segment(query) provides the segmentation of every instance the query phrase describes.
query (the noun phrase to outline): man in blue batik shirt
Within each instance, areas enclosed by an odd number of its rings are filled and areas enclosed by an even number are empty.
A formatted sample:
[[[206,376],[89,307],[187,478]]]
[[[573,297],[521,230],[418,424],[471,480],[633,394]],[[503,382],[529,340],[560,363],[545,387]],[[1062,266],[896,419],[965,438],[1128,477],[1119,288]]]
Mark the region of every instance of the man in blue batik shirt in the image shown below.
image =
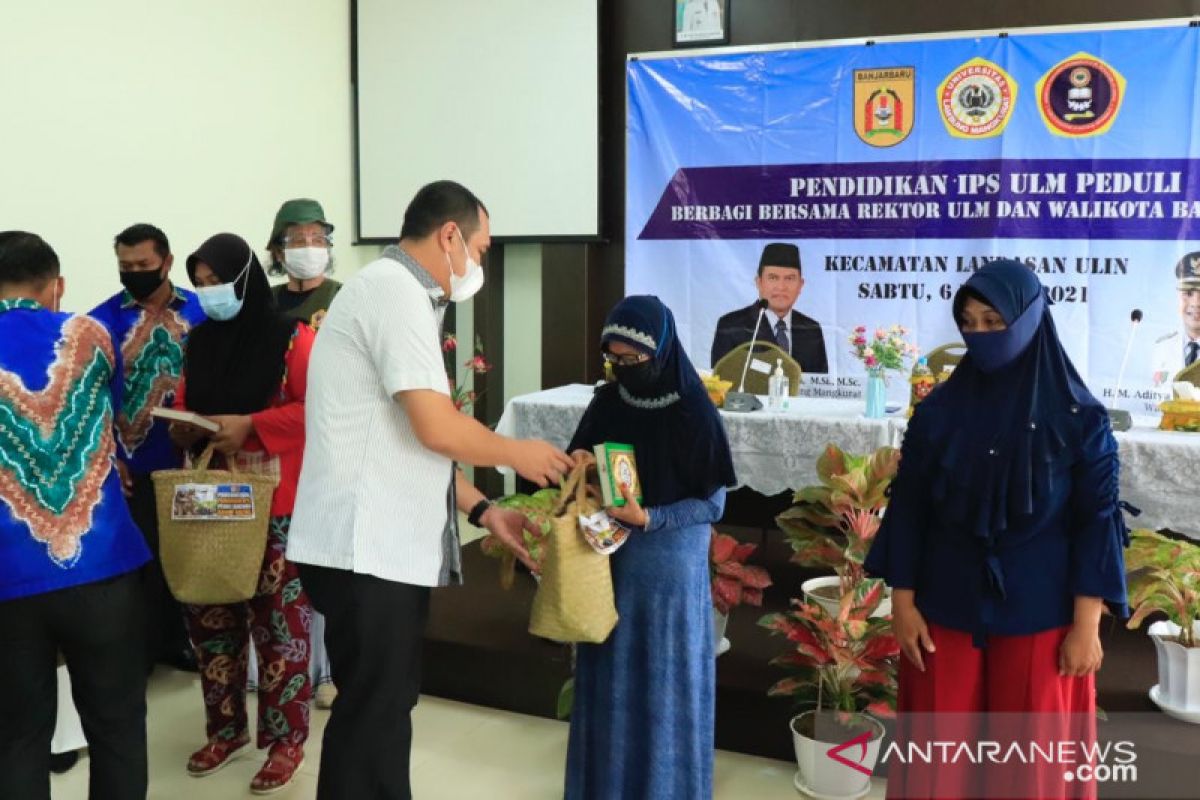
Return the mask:
[[[147,784],[143,602],[139,570],[151,555],[128,511],[116,465],[113,419],[122,391],[120,355],[106,329],[91,318],[57,312],[64,286],[55,252],[38,236],[17,230],[0,234],[0,668],[0,798],[49,797],[49,756],[56,719],[56,655],[63,654],[90,749],[90,796],[121,800],[145,797]]]
[[[174,286],[168,278],[173,262],[167,237],[158,227],[137,223],[115,236],[114,246],[123,290],[92,310],[89,315],[104,324],[119,348],[124,367],[124,399],[116,415],[117,453],[124,467],[131,512],[156,558],[144,570],[147,607],[147,665],[160,661],[185,669],[195,670],[195,658],[184,628],[182,609],[168,592],[159,561],[159,538],[154,489],[150,475],[155,470],[179,468],[182,456],[169,439],[165,421],[150,416],[155,407],[170,406],[182,371],[185,341],[190,329],[206,318],[194,293]]]

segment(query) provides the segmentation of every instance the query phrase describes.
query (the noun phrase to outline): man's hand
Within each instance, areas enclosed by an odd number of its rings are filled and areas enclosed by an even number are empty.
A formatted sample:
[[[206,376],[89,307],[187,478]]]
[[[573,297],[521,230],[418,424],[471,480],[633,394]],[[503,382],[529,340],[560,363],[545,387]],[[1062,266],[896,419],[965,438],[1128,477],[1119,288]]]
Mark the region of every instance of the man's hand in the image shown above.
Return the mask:
[[[221,426],[220,430],[212,435],[212,442],[216,450],[226,455],[231,455],[239,451],[253,430],[253,424],[250,415],[218,415],[207,418]]]
[[[922,649],[933,654],[936,650],[926,622],[914,603],[912,590],[895,589],[893,593],[892,628],[902,651],[909,661],[921,671],[926,671]]]
[[[1099,638],[1098,627],[1093,625],[1076,625],[1072,627],[1059,648],[1059,673],[1061,677],[1083,677],[1097,672],[1100,668],[1103,658],[1103,649]]]
[[[626,505],[619,507],[610,507],[605,509],[609,516],[626,525],[635,527],[644,528],[649,524],[649,518],[647,512],[642,508],[626,483],[621,483],[619,487],[622,497],[626,500]]]
[[[133,493],[133,480],[127,464],[119,459],[115,461],[121,484],[122,492],[125,497],[132,497]]]
[[[520,560],[534,574],[540,573],[540,567],[534,562],[525,545],[523,531],[527,530],[536,535],[541,533],[534,523],[522,514],[514,510],[501,508],[493,505],[485,511],[480,520],[481,524]]]
[[[510,464],[519,475],[543,488],[560,482],[563,477],[572,470],[572,459],[559,449],[542,440],[513,440],[510,449]]]

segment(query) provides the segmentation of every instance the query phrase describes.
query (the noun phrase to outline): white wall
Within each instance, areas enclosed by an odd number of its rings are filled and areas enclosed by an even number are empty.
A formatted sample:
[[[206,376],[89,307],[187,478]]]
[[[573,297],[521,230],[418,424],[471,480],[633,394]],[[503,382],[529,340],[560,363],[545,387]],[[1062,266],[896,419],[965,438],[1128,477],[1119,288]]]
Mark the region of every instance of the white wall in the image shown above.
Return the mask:
[[[263,257],[275,210],[284,199],[297,196],[317,197],[334,226],[338,277],[344,279],[379,254],[379,247],[352,247],[353,162],[349,0],[294,0],[291,4],[216,0],[204,3],[63,0],[50,5],[8,3],[0,33],[0,83],[5,112],[0,131],[0,229],[28,229],[45,237],[59,254],[68,285],[63,308],[83,312],[119,289],[111,238],[133,222],[152,222],[166,231],[178,259],[174,279],[187,287],[183,261],[208,235],[227,230],[245,237]],[[506,359],[505,397],[540,389],[541,246],[512,244],[506,249],[505,342],[484,342],[493,357],[503,347]],[[471,303],[459,307],[459,335],[468,353],[473,340]],[[406,202],[414,187],[396,187]]]
[[[343,279],[378,254],[378,248],[352,248],[352,174],[349,0],[294,0],[290,3],[213,0],[203,3],[63,0],[50,3],[7,3],[0,33],[0,80],[4,109],[0,135],[0,229],[25,229],[41,234],[58,252],[68,284],[63,308],[82,311],[119,289],[111,238],[130,223],[146,221],[165,229],[178,260],[174,279],[186,286],[183,258],[210,234],[227,230],[242,235],[262,254],[278,204],[291,196],[317,197],[335,227],[335,253]]]

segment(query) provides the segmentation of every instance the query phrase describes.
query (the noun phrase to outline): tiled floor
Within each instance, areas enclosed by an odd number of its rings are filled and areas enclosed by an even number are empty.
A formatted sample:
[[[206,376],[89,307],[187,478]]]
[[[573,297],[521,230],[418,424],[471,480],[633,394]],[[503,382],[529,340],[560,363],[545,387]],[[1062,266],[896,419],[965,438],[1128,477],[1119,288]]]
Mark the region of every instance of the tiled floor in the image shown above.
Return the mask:
[[[567,733],[567,724],[423,696],[415,713],[412,776],[414,795],[421,800],[541,800],[561,797]],[[152,678],[149,691],[149,730],[150,798],[157,800],[221,800],[252,797],[247,786],[266,754],[242,755],[223,771],[197,780],[186,775],[184,767],[188,754],[202,743],[203,717],[197,676],[160,667]],[[720,800],[779,800],[801,797],[792,786],[794,764],[719,751],[715,767],[715,799]],[[313,728],[304,767],[293,785],[273,797],[297,800],[315,797],[321,737],[329,712],[313,710]],[[69,773],[53,778],[53,800],[85,800],[88,762],[85,757]],[[883,784],[878,779],[868,798],[883,798]]]

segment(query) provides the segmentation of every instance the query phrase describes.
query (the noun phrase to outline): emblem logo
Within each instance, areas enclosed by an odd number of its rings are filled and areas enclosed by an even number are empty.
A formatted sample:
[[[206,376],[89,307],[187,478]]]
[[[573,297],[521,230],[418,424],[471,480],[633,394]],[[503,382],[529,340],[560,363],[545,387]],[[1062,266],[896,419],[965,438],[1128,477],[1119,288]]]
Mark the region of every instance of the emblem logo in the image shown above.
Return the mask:
[[[1052,67],[1038,82],[1039,110],[1044,122],[1053,134],[1071,137],[1082,137],[1102,134],[1108,131],[1117,115],[1125,95],[1126,81],[1116,70],[1096,57],[1080,52]]]
[[[883,68],[856,70],[854,74],[854,126],[858,137],[867,144],[876,147],[888,147],[898,144],[907,138],[913,129],[915,105],[915,69],[911,67],[889,67]]]
[[[984,138],[1000,135],[1009,121],[1017,96],[1017,84],[1004,70],[992,62],[976,57],[963,64],[948,76],[938,87],[938,101],[942,118],[950,135],[960,138]]]

